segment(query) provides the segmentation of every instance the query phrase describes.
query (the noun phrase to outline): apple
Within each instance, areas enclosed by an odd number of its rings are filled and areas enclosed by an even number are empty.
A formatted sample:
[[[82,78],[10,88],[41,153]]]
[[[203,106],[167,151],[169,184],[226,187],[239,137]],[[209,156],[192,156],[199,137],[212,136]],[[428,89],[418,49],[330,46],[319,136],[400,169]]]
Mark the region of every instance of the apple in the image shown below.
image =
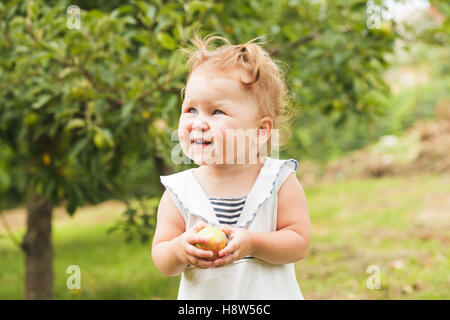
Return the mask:
[[[205,250],[210,250],[213,252],[213,256],[205,259],[209,260],[213,260],[218,258],[218,254],[220,250],[221,250],[226,246],[227,242],[227,237],[223,231],[219,228],[214,226],[207,226],[199,231],[197,234],[201,236],[209,238],[209,241],[206,243],[196,243],[195,246],[200,249]]]

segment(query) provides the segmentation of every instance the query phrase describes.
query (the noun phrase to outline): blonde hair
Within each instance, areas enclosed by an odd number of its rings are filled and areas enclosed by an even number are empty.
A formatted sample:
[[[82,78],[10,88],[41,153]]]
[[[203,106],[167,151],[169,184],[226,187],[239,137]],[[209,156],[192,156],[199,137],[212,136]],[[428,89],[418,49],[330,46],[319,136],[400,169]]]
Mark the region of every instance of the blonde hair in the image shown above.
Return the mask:
[[[210,34],[203,39],[195,32],[193,39],[189,40],[194,44],[194,48],[181,48],[182,51],[188,55],[188,65],[189,69],[188,80],[194,70],[201,65],[205,64],[223,69],[230,67],[237,67],[244,71],[251,79],[245,82],[240,76],[239,81],[241,86],[250,92],[252,101],[259,107],[259,112],[260,116],[269,116],[273,122],[273,129],[279,129],[280,135],[280,146],[285,145],[289,139],[291,135],[290,129],[288,123],[295,114],[295,110],[292,106],[289,97],[284,75],[267,51],[260,46],[263,42],[255,42],[259,37],[253,39],[242,45],[233,45],[226,39],[220,36],[214,36]],[[221,40],[227,44],[208,50],[208,44],[214,40]],[[272,135],[267,143],[269,153],[270,153]],[[183,87],[181,94],[183,94],[184,89]]]

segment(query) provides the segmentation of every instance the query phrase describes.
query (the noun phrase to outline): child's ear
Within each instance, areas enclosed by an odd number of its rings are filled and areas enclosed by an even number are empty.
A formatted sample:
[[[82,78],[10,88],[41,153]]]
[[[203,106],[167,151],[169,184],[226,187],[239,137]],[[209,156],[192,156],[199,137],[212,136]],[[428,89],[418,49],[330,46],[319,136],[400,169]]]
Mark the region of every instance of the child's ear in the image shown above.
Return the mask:
[[[258,130],[257,135],[257,142],[259,146],[263,145],[265,143],[269,140],[273,126],[273,122],[271,118],[266,116],[259,120]]]

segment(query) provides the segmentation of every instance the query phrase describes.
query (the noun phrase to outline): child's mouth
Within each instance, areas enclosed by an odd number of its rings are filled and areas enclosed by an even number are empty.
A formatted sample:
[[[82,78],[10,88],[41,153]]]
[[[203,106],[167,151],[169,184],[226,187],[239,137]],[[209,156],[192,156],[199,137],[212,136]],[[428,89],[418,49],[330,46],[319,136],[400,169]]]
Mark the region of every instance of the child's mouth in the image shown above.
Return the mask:
[[[196,146],[206,147],[212,144],[214,142],[210,141],[196,140],[191,141],[191,144],[194,144]]]

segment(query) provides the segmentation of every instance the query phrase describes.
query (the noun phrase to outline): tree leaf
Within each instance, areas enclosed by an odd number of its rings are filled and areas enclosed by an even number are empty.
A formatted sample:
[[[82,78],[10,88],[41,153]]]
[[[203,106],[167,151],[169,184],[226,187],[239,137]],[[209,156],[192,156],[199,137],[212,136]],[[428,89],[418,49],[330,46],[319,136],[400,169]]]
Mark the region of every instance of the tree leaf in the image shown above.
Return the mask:
[[[121,116],[119,116],[123,119],[127,118],[135,106],[134,101],[127,101],[124,105],[121,110]]]
[[[159,32],[157,36],[158,41],[161,43],[162,47],[166,49],[171,50],[175,49],[177,45],[176,44],[175,40],[167,33],[163,32]]]
[[[71,119],[68,123],[65,128],[66,131],[76,128],[81,128],[85,127],[86,123],[87,122],[83,119],[79,118],[74,118],[76,119]]]
[[[34,109],[39,109],[47,103],[53,97],[49,94],[42,94],[44,95],[40,95],[37,101],[33,103],[31,107]]]

